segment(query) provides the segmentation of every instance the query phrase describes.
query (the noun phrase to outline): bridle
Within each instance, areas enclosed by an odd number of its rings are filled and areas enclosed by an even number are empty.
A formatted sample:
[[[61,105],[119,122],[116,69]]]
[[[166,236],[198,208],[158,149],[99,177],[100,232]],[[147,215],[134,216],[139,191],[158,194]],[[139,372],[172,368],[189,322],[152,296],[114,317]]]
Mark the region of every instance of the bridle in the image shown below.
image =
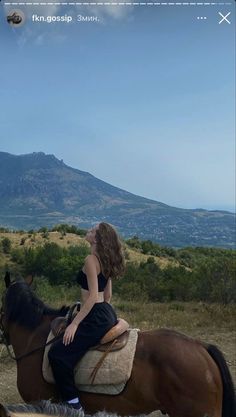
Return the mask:
[[[3,323],[3,319],[5,314],[3,309],[1,306],[0,315],[0,342],[6,346],[7,352],[11,359],[12,359],[16,360],[17,359],[13,356],[9,347],[10,344],[8,335],[6,335],[5,330]]]
[[[3,343],[6,347],[10,356],[12,356],[10,351],[9,348],[10,343],[8,335],[6,334],[3,322],[5,314],[5,312],[3,306],[3,301],[2,304],[0,311],[0,342],[4,342]],[[13,285],[17,284],[17,280],[16,282],[15,280],[11,282],[8,288]]]
[[[0,314],[0,342],[2,342],[5,346],[7,350],[9,357],[17,362],[24,358],[25,358],[39,351],[44,349],[47,346],[53,343],[62,338],[64,332],[63,332],[56,336],[48,342],[38,347],[33,349],[30,351],[17,357],[12,354],[10,348],[9,349],[10,341],[8,336],[6,333],[3,322],[4,320],[5,313],[3,308],[1,305]],[[68,326],[71,322],[74,309],[79,305],[81,304],[77,302],[71,306],[68,312],[66,317],[67,321],[66,322],[66,326]],[[15,284],[17,282],[12,282],[11,285]]]
[[[0,333],[1,341],[5,346],[7,350],[7,352],[10,358],[17,362],[18,362],[22,359],[27,357],[43,349],[47,346],[53,343],[58,340],[62,337],[63,333],[62,333],[57,336],[56,336],[48,342],[36,348],[35,348],[28,352],[17,357],[13,355],[9,347],[10,343],[8,335],[6,335],[5,329],[3,323],[3,318],[5,314],[2,308],[1,307],[0,318],[0,327],[1,335]]]

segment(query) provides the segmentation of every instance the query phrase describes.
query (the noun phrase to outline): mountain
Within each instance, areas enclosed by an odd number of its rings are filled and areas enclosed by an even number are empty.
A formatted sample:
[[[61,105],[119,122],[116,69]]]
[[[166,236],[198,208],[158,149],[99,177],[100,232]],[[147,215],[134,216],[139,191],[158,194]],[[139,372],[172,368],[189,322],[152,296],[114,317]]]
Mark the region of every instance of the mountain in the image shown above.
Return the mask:
[[[115,225],[124,237],[130,237],[136,235],[143,239],[149,239],[164,245],[177,247],[188,246],[210,246],[230,248],[235,248],[234,231],[234,214],[224,211],[209,211],[201,209],[192,210],[172,207],[165,204],[138,196],[113,186],[83,171],[69,167],[53,155],[47,155],[42,152],[16,156],[5,152],[0,152],[0,225],[11,228],[32,229],[64,222],[86,228],[100,221],[106,221]]]

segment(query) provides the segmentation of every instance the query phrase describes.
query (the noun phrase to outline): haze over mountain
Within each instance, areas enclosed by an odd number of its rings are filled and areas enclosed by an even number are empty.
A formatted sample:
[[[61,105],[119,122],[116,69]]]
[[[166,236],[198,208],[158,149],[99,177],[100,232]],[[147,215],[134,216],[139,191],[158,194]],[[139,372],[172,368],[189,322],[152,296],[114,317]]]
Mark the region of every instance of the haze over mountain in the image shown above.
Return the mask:
[[[16,156],[5,152],[0,152],[0,225],[5,227],[29,229],[52,225],[64,222],[86,228],[100,221],[106,221],[115,225],[124,237],[128,237],[136,235],[144,239],[149,239],[164,245],[179,247],[184,246],[214,246],[230,248],[235,247],[234,234],[234,214],[224,211],[210,211],[199,209],[192,210],[172,207],[165,204],[138,196],[113,186],[101,180],[86,172],[69,167],[53,155],[47,155],[42,152]]]

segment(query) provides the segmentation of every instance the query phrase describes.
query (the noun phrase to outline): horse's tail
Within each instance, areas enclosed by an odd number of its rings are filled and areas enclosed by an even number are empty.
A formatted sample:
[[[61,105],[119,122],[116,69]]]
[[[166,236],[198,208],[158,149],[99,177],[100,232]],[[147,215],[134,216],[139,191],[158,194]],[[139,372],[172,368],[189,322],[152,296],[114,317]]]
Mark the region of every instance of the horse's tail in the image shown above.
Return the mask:
[[[228,367],[225,359],[222,353],[216,346],[212,345],[208,345],[207,350],[209,354],[213,359],[216,363],[219,369],[221,375],[223,387],[223,396],[222,413],[222,417],[236,417],[236,400],[232,378]]]

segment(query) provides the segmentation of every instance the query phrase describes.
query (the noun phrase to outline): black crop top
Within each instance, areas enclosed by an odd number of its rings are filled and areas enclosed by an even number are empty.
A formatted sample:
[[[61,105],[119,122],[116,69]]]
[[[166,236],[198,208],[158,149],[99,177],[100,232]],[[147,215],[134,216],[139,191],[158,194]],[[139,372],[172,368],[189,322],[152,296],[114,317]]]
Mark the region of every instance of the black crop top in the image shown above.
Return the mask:
[[[77,275],[76,282],[80,285],[82,289],[89,290],[88,286],[87,277],[85,273],[84,273],[81,269]],[[101,271],[97,276],[98,280],[98,292],[100,292],[104,291],[108,281]]]

